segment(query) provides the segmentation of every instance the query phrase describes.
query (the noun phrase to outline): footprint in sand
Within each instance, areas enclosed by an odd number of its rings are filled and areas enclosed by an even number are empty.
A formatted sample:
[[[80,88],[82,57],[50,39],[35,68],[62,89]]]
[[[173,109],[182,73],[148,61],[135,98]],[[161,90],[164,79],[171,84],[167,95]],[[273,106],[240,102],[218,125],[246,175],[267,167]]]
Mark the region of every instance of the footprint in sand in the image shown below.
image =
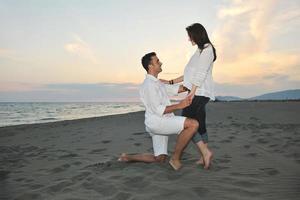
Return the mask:
[[[262,138],[258,138],[256,141],[261,144],[266,144],[270,141],[265,140],[267,139]]]
[[[203,197],[208,196],[208,195],[210,191],[209,189],[202,187],[193,187],[192,190],[195,194],[196,193],[199,197]]]
[[[44,185],[38,184],[34,184],[29,186],[30,188],[30,189],[34,190],[44,187]]]
[[[11,172],[7,171],[2,171],[1,169],[0,174],[0,180],[4,180],[4,179],[8,178],[8,174]]]
[[[255,117],[250,117],[249,119],[254,121],[258,121],[259,119]]]
[[[232,184],[236,186],[249,189],[250,188],[256,187],[258,184],[257,182],[253,182],[252,180],[246,180],[248,181],[242,180],[237,180],[239,181],[234,181]]]
[[[75,165],[77,166],[82,164],[82,162],[78,161],[71,163]]]
[[[60,181],[52,185],[47,188],[48,193],[56,193],[64,189],[69,186],[75,184],[71,181],[62,180],[64,181]]]
[[[221,139],[220,143],[231,143],[233,141],[226,139],[222,140]]]
[[[237,176],[238,177],[243,177],[247,178],[260,177],[261,176],[260,173],[245,173],[233,172],[229,174],[231,175],[231,177]]]
[[[218,158],[220,159],[216,159],[217,163],[230,163],[230,159],[224,158]]]
[[[245,155],[247,156],[245,157],[256,157],[257,155],[257,153],[249,153]]]
[[[104,148],[101,148],[99,149],[95,149],[89,152],[91,154],[97,154],[102,152],[108,149]]]
[[[13,180],[17,182],[21,182],[25,181],[25,178],[16,178],[18,179],[15,179]]]
[[[227,154],[226,154],[221,157],[229,159],[233,157]]]
[[[41,199],[41,195],[37,193],[25,193],[21,195],[16,198],[16,200],[30,199],[31,200],[37,199]]]
[[[235,139],[235,136],[229,136],[228,139],[233,140],[231,139]]]
[[[146,181],[144,176],[134,176],[136,177],[131,177],[125,178],[124,185],[125,185],[131,188],[143,188],[149,185],[150,185],[150,181]]]
[[[71,179],[73,182],[80,181],[81,181],[87,178],[91,175],[91,172],[85,171],[83,172],[81,172],[81,173],[77,175],[72,177]]]
[[[265,132],[267,133],[263,133],[268,137],[272,135],[273,134],[269,132]]]
[[[272,144],[268,146],[270,147],[274,148],[272,147],[277,147],[279,145],[277,144]]]
[[[133,135],[142,135],[146,133],[144,132],[137,132],[135,133],[131,134]]]
[[[216,172],[224,170],[230,168],[230,167],[223,166],[217,165],[212,165],[211,169],[213,169],[211,170]]]
[[[271,176],[279,174],[279,171],[274,168],[261,168],[259,169],[268,175]]]
[[[109,197],[115,195],[117,190],[115,186],[104,180],[98,178],[94,178],[94,179],[85,182],[80,185],[84,186],[82,187],[88,190],[93,190],[102,195],[106,197]]]
[[[58,157],[60,158],[58,159],[67,158],[71,158],[78,157],[78,154],[72,153],[68,153],[70,154],[66,154]]]
[[[288,158],[292,158],[299,159],[300,157],[300,153],[294,152],[295,153],[290,153],[286,155]]]
[[[117,195],[112,198],[115,200],[127,200],[131,198],[129,197],[133,196],[129,193],[124,192],[120,192],[116,194]]]
[[[53,173],[57,173],[62,172],[68,169],[70,166],[69,164],[65,164],[63,165],[62,165],[58,167],[54,168],[48,171],[52,174]]]

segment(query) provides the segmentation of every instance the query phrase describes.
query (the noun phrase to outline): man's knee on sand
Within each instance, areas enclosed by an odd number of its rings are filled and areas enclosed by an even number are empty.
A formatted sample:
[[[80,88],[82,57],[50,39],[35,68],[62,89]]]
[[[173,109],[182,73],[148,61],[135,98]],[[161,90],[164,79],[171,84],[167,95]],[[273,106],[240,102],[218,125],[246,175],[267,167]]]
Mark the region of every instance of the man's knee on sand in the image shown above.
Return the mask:
[[[167,159],[167,155],[163,155],[165,154],[161,155],[155,156],[155,162],[164,163]]]
[[[199,128],[199,124],[197,120],[189,118],[186,118],[184,125],[184,128],[192,128],[196,130]]]

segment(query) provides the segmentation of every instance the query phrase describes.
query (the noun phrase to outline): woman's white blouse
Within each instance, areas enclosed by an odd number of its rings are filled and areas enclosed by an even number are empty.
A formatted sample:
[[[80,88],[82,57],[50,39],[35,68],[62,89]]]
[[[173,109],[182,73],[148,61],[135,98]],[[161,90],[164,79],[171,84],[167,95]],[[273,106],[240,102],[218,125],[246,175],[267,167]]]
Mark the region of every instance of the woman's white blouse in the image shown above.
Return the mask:
[[[183,85],[188,88],[191,89],[193,84],[196,86],[198,86],[195,93],[196,96],[203,96],[208,97],[212,100],[215,100],[214,87],[213,76],[212,78],[213,61],[214,57],[213,50],[212,46],[210,44],[206,44],[204,49],[201,51],[198,47],[194,54],[190,59],[184,70],[184,80]]]

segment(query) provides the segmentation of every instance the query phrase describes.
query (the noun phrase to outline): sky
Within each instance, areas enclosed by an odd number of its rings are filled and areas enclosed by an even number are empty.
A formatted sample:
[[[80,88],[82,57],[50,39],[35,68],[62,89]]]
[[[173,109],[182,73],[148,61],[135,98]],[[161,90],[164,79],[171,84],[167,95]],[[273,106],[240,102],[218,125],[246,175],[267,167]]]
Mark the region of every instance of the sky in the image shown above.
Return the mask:
[[[214,65],[213,74],[217,96],[237,96],[247,98],[270,92],[300,88],[300,0],[294,0],[285,1],[279,0],[249,0],[245,1],[237,0],[183,0],[148,1],[144,0],[82,0],[0,0],[0,101],[138,101],[138,89],[145,76],[145,71],[140,62],[142,56],[146,53],[155,51],[163,63],[160,78],[168,79],[175,78],[183,74],[184,68],[196,48],[190,44],[185,28],[193,23],[201,23],[206,28],[210,38],[216,49],[218,58]]]

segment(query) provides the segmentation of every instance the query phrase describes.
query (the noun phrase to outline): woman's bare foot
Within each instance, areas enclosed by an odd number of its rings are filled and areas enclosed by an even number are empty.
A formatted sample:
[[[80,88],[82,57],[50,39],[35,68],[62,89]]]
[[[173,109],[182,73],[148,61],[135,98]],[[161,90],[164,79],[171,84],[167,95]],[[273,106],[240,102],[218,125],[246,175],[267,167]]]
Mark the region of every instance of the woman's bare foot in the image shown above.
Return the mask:
[[[198,165],[204,165],[204,161],[202,156],[200,159],[201,160],[199,160],[195,163]]]
[[[173,168],[173,169],[177,171],[178,170],[180,169],[182,165],[180,161],[178,160],[176,160],[170,159],[169,163]]]
[[[205,169],[209,169],[213,156],[213,153],[209,150],[207,148],[206,154],[204,156],[204,165],[205,163],[204,168]]]
[[[129,162],[129,159],[127,154],[126,153],[122,153],[118,160],[118,161],[123,162]]]

